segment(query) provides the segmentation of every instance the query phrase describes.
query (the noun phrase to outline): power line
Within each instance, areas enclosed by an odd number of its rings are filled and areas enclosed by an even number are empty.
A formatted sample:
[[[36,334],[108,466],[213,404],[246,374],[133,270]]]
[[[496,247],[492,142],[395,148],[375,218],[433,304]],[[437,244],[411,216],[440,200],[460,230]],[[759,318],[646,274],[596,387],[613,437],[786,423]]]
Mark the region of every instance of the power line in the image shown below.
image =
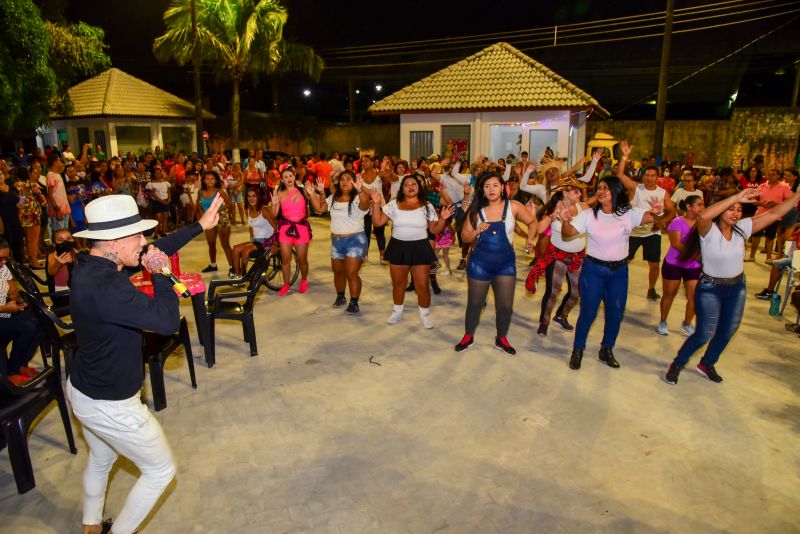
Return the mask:
[[[759,41],[787,26],[800,18],[800,14],[796,16],[773,29],[752,40],[739,48],[698,69],[668,86],[667,89],[669,90],[683,83],[697,75],[707,70],[717,64],[735,55]],[[653,98],[658,92],[648,95],[612,113],[611,116],[616,115],[640,103]]]
[[[319,52],[325,55],[349,54],[390,49],[427,47],[436,43],[454,43],[458,44],[471,42],[491,40],[495,41],[504,38],[514,39],[539,35],[553,35],[556,25],[538,28],[482,34],[475,36],[468,36],[422,40],[384,44],[352,46],[323,49]],[[637,24],[641,22],[649,22],[663,18],[665,11],[656,12],[605,19],[601,20],[566,24],[557,26],[559,34],[598,28],[611,28],[615,26]],[[760,0],[755,2],[743,0],[729,0],[727,1],[679,9],[675,10],[677,17],[684,13],[688,16],[722,10],[736,9],[737,5],[742,4],[746,7],[768,3],[775,3],[775,0]]]
[[[327,65],[326,70],[360,69],[394,67],[416,65],[446,63],[463,60],[463,56],[455,57],[425,60],[373,64],[339,65]],[[575,46],[591,44],[600,44],[663,37],[663,32],[655,33],[625,36],[616,38],[560,43],[553,45],[549,45],[519,48],[520,51],[526,51],[537,50],[562,46]],[[675,31],[672,33],[689,33],[754,22],[760,20],[777,17],[799,12],[800,8],[792,10],[743,20],[696,28],[691,28]]]
[[[662,27],[663,23],[658,19],[651,19],[659,21],[652,24],[643,24],[639,23],[634,27],[609,28],[605,26],[601,31],[587,32],[583,29],[577,30],[583,32],[577,35],[569,35],[563,36],[564,32],[559,25],[557,35],[562,39],[589,37],[595,35],[608,35],[613,33],[628,32],[633,30],[640,31],[648,29]],[[417,54],[421,50],[398,50],[384,52],[356,54],[345,57],[331,57],[328,61],[346,61],[365,58]],[[735,17],[754,12],[760,12],[766,8],[762,7],[701,17],[675,21],[675,25],[682,24],[682,25],[725,17]],[[552,43],[559,44],[554,33],[549,36],[544,37],[521,39],[508,39],[516,46],[528,43]],[[439,47],[438,52],[450,52],[458,50],[471,50],[481,45],[475,43],[462,46],[453,46]],[[764,0],[749,5],[769,2],[774,3],[768,9],[782,8],[793,5],[797,5],[797,1],[787,1],[781,4],[775,4],[773,0]],[[571,44],[562,40],[560,44]]]

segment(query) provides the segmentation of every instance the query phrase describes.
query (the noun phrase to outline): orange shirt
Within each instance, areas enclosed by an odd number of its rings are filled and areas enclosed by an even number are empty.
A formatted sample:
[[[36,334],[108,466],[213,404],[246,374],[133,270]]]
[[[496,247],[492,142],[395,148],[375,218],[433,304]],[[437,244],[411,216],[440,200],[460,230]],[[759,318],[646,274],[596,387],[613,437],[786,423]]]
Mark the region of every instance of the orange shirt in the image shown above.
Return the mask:
[[[759,186],[759,201],[765,202],[768,201],[772,201],[778,204],[792,196],[792,191],[786,183],[780,181],[771,187],[767,181]],[[763,213],[771,209],[760,205],[757,210],[756,214]]]
[[[321,161],[315,165],[315,173],[318,178],[322,178],[324,181],[324,187],[327,188],[329,187],[330,176],[333,170],[332,166],[326,161]]]

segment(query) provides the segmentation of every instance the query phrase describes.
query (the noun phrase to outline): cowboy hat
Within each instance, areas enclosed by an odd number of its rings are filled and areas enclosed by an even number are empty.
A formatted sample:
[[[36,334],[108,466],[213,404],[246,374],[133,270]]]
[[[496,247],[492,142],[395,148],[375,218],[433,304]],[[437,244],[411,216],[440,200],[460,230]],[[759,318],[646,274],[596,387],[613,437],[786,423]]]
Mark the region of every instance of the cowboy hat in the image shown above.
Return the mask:
[[[569,175],[561,178],[560,179],[557,186],[551,190],[553,191],[551,192],[562,191],[569,189],[584,189],[588,186],[586,183],[579,180],[573,175]]]
[[[102,197],[92,201],[85,207],[85,213],[88,229],[74,234],[75,237],[96,240],[114,240],[140,233],[152,229],[157,225],[158,221],[150,219],[141,219],[136,203],[130,195],[116,194]]]

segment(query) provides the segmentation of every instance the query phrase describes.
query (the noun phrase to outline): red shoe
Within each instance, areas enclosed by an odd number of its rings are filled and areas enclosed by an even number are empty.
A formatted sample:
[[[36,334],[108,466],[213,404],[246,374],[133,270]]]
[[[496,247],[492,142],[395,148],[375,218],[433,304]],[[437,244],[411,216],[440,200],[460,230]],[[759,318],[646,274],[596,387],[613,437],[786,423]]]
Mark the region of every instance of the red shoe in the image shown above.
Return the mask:
[[[14,375],[9,375],[8,378],[9,381],[16,386],[20,387],[25,385],[31,379],[21,374],[16,374]]]
[[[20,374],[30,379],[33,379],[37,377],[41,372],[38,370],[34,368],[30,367],[24,367],[20,369]]]
[[[299,287],[298,292],[300,293],[304,293],[308,291],[308,281],[306,280],[302,280]]]
[[[290,288],[290,286],[288,285],[283,285],[277,294],[280,296],[284,296],[289,292]]]

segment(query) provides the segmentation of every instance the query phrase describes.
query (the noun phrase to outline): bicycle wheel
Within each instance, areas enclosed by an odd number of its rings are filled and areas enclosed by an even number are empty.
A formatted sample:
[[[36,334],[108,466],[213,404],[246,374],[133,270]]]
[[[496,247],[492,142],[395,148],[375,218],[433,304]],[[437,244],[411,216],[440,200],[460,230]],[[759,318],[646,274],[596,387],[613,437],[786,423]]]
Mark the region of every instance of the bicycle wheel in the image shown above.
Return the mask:
[[[272,290],[277,291],[282,287],[283,281],[281,268],[282,264],[280,254],[279,252],[269,257],[269,265],[263,276],[264,278],[264,283]]]

